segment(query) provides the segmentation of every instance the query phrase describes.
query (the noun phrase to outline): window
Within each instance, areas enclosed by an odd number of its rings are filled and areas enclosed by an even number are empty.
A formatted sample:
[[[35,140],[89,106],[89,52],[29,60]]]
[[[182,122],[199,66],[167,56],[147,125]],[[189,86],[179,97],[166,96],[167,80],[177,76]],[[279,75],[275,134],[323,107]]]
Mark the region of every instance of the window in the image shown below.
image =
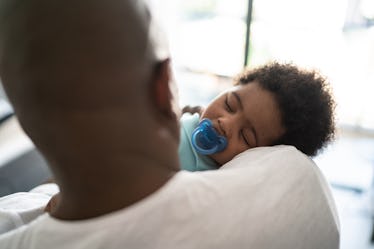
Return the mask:
[[[374,41],[374,9],[372,0],[318,0],[314,1],[302,0],[287,0],[283,1],[271,0],[252,1],[244,0],[153,0],[152,2],[159,13],[167,30],[173,59],[181,92],[181,104],[205,104],[220,91],[230,85],[230,77],[238,73],[243,67],[245,58],[250,66],[260,65],[269,61],[293,62],[301,66],[318,70],[329,78],[332,83],[338,104],[337,111],[339,125],[368,129],[374,129],[374,99],[371,95],[374,91]],[[249,52],[245,55],[248,5],[252,6],[252,18],[250,24],[250,33]],[[185,96],[185,92],[190,92],[189,97]]]

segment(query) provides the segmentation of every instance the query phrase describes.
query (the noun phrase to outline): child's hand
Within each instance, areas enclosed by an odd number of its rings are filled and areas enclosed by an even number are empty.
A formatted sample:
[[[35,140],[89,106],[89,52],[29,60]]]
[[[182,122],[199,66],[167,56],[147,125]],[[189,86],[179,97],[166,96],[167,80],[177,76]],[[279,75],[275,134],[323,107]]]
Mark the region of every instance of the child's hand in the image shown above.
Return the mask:
[[[202,108],[204,107],[198,106],[190,106],[189,105],[185,106],[182,110],[182,113],[190,113],[192,114],[197,113],[201,116],[202,113],[204,109]]]
[[[44,210],[46,212],[51,213],[56,207],[59,201],[59,199],[60,193],[58,193],[54,195],[47,204]]]

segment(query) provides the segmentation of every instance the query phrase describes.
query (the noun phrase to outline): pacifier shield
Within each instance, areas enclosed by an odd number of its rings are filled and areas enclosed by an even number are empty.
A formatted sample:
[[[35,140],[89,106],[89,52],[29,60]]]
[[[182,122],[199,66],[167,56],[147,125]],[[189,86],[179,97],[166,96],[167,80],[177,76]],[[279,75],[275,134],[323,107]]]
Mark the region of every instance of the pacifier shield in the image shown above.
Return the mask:
[[[222,151],[226,148],[227,144],[227,139],[223,136],[217,133],[212,124],[211,120],[207,119],[203,119],[195,129],[192,134],[191,142],[195,150],[199,153],[204,155],[208,155],[216,153]]]

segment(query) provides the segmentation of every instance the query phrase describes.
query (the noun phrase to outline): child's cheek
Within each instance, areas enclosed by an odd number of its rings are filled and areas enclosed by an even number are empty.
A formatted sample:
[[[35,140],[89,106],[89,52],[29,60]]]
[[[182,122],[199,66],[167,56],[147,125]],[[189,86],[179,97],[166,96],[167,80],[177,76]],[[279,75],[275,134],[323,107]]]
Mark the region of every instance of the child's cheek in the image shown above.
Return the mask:
[[[226,148],[224,151],[214,154],[210,155],[210,157],[214,160],[221,166],[231,160],[234,156],[230,148]]]
[[[212,120],[214,119],[214,115],[213,114],[209,108],[209,107],[207,108],[203,111],[201,115],[201,119],[207,118],[208,119]]]

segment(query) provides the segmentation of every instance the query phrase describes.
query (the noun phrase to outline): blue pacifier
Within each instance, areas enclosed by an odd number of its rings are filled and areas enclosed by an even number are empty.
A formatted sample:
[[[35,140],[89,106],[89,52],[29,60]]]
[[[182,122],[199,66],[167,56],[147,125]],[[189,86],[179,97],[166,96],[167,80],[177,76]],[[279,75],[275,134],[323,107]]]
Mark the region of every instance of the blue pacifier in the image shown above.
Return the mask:
[[[211,121],[208,119],[203,119],[199,124],[197,128],[193,131],[191,141],[192,139],[192,144],[195,150],[199,153],[204,155],[208,155],[216,153],[222,151],[226,148],[227,144],[227,139],[223,136],[219,135],[214,128]]]

